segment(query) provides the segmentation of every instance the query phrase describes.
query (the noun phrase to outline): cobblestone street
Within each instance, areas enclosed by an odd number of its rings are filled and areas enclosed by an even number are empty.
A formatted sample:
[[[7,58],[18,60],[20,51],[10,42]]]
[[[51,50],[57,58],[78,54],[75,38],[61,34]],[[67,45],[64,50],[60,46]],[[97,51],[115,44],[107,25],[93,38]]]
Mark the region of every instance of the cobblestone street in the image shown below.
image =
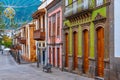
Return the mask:
[[[12,58],[10,54],[7,53],[7,52],[2,55],[0,51],[0,80],[92,80],[92,79],[84,77],[74,74],[69,73],[67,72],[63,72],[59,70],[52,68],[52,73],[46,73],[42,71],[42,66],[39,67],[41,68],[36,68],[36,63],[28,64],[20,64],[20,65],[15,62],[13,58]]]

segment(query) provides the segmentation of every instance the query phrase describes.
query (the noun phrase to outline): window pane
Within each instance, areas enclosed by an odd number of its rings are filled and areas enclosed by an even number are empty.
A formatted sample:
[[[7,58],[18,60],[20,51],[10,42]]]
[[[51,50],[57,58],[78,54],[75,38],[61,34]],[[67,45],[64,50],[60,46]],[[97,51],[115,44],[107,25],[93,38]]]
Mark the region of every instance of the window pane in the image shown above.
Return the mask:
[[[83,3],[83,7],[84,9],[88,9],[88,3],[89,1],[88,0],[84,0]]]
[[[99,6],[103,4],[103,0],[96,0],[97,7],[98,6]]]
[[[75,0],[73,0],[73,13],[76,13],[77,11],[77,1]]]
[[[52,30],[52,36],[55,36],[56,26],[55,22],[56,24],[56,15],[53,15],[52,20],[52,28],[53,32]]]
[[[49,36],[51,36],[51,16],[49,19]]]
[[[58,12],[57,15],[57,36],[59,36],[60,32],[60,12]]]
[[[65,6],[69,5],[68,4],[68,0],[65,0]]]

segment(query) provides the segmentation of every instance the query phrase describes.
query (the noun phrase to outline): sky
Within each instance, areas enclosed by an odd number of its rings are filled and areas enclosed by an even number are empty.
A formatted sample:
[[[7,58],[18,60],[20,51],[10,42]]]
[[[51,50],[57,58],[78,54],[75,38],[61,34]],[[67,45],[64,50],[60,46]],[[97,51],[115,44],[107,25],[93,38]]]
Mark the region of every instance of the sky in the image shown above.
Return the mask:
[[[6,8],[10,7],[14,9],[15,10],[14,23],[13,21],[14,25],[16,22],[19,26],[20,28],[21,24],[29,22],[32,20],[32,17],[31,17],[34,12],[36,11],[39,6],[40,6],[41,2],[40,0],[0,0],[0,2],[4,3],[3,4],[2,7],[3,7],[5,11]],[[6,25],[6,28],[8,29],[12,28],[10,26],[11,22],[10,24],[10,19],[6,18],[4,14],[4,12],[3,10],[3,15],[4,21]]]

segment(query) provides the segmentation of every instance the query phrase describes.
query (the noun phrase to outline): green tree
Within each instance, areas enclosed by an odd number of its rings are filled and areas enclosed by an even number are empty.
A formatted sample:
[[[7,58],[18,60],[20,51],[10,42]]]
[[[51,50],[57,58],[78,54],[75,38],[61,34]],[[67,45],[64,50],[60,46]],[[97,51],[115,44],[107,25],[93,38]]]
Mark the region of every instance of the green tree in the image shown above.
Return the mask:
[[[1,44],[4,45],[6,47],[10,47],[12,44],[12,39],[6,35],[4,35],[2,39],[2,41],[3,41],[5,42]]]
[[[5,29],[5,24],[3,18],[3,12],[4,8],[2,7],[3,5],[4,4],[0,2],[0,29]]]

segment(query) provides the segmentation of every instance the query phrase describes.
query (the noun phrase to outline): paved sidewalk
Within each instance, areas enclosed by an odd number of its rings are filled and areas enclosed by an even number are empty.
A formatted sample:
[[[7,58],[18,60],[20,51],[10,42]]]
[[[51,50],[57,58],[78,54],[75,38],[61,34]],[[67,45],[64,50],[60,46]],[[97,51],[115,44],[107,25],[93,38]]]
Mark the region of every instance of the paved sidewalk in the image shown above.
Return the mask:
[[[60,78],[60,80],[89,80],[94,80],[94,79],[86,77],[85,77],[75,74],[63,71],[60,70],[55,68],[52,68],[52,72],[51,73],[47,73],[42,71],[43,69],[42,70],[42,66],[41,64],[39,68],[37,68],[37,63],[31,63],[33,64],[28,64],[28,66],[30,66],[37,70],[39,72],[44,74],[48,76],[54,76]],[[56,78],[55,80],[59,80],[59,79]]]
[[[37,68],[36,65],[36,63],[28,64],[20,64],[20,65],[16,63],[9,53],[5,53],[3,54],[4,55],[0,54],[0,80],[93,80],[93,79],[85,77],[84,77],[74,74],[66,72],[63,72],[57,69],[53,68],[52,69],[53,72],[51,73],[47,73],[42,71],[42,66],[39,67],[41,68]]]

